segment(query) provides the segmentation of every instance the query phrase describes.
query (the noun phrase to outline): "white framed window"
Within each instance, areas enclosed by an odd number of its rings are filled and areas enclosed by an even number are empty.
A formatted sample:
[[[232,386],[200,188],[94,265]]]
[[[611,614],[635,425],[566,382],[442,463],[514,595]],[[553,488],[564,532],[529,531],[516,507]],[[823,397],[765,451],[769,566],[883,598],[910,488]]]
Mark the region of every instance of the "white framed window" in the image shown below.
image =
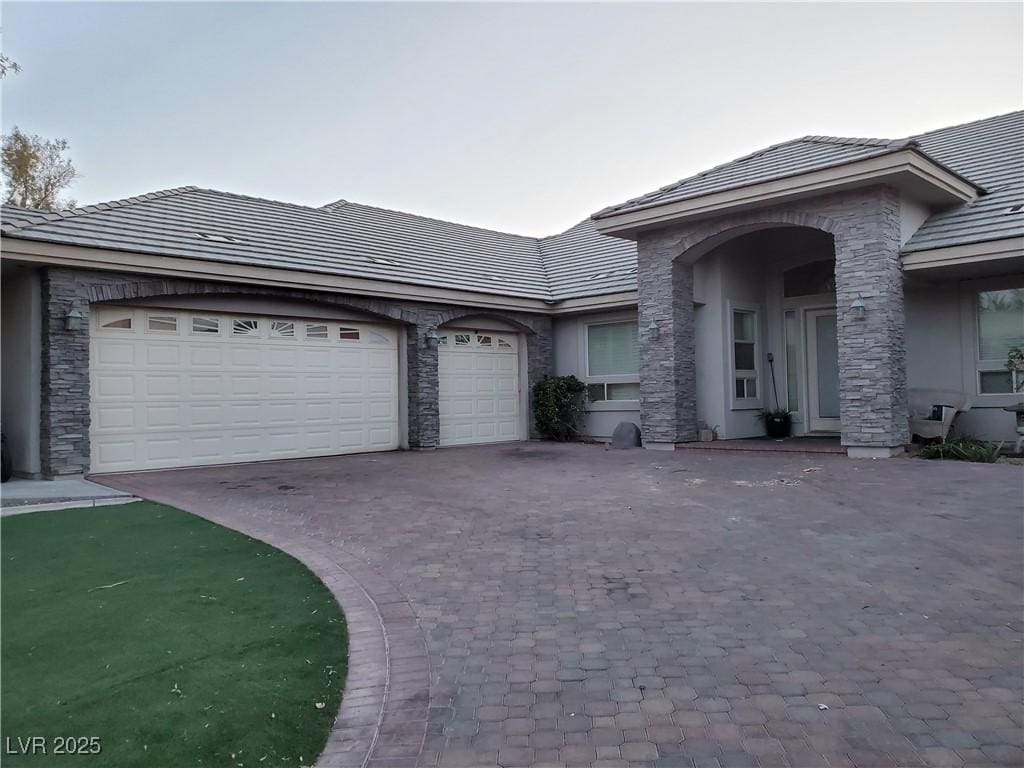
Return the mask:
[[[307,323],[305,326],[305,337],[308,339],[321,340],[325,340],[329,338],[328,327],[326,324],[311,324]]]
[[[345,327],[343,326],[339,328],[339,340],[358,341],[360,338],[360,332],[358,328]]]
[[[587,385],[588,398],[593,402],[612,401],[640,401],[640,386],[638,381],[637,383],[591,383]]]
[[[456,346],[466,346],[470,345],[471,341],[471,334],[466,334],[456,333],[454,336]]]
[[[1009,351],[1012,347],[1024,347],[1024,288],[977,290],[975,302],[977,342],[976,350],[977,392],[981,395],[1002,395],[1013,394],[1024,388],[1024,373],[1007,371],[1006,364]]]
[[[476,337],[478,345],[483,346],[493,346],[493,340],[490,335],[482,335],[478,334]]]
[[[219,334],[220,328],[220,323],[219,318],[215,317],[201,316],[193,316],[191,319],[191,333],[197,335],[214,335]]]
[[[733,407],[739,409],[760,407],[759,356],[759,312],[755,308],[730,304],[730,346],[729,353],[731,376],[731,395]]]
[[[638,323],[637,319],[624,319],[589,323],[585,325],[584,366],[588,395],[591,402],[618,401],[640,401],[639,375],[640,353]]]
[[[801,351],[801,336],[800,321],[796,310],[785,310],[784,316],[785,353],[786,359],[786,381],[787,403],[788,409],[792,412],[800,412],[799,393],[799,370]]]

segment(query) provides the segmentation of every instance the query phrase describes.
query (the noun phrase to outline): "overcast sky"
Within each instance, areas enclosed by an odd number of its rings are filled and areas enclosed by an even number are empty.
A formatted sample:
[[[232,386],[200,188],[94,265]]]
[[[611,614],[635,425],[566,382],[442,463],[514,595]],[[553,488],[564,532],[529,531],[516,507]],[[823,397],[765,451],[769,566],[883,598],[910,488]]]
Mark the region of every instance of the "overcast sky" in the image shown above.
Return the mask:
[[[1019,109],[1024,89],[1021,4],[757,4],[526,4],[182,3],[4,3],[3,48],[24,70],[3,82],[3,127],[67,139],[82,177],[70,192],[82,204],[190,184],[313,205],[341,198],[523,234],[546,235],[566,228],[594,211],[772,143],[807,134],[895,137]]]

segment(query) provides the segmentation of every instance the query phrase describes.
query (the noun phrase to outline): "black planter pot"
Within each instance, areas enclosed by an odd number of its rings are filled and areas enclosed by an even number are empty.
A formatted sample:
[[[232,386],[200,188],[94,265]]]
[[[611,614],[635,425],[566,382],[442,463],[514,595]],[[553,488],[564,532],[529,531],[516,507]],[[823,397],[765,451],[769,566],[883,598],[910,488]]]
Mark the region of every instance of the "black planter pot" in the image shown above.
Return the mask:
[[[766,432],[769,437],[776,438],[785,438],[790,436],[792,423],[790,414],[784,415],[769,415],[765,417]]]

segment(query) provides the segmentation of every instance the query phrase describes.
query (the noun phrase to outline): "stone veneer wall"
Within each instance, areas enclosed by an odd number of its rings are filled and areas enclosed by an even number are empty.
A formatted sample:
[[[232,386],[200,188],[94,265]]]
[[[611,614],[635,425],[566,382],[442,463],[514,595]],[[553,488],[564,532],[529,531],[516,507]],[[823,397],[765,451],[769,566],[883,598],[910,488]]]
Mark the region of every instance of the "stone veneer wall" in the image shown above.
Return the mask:
[[[438,347],[426,344],[427,331],[465,316],[488,316],[510,323],[526,334],[528,387],[552,372],[552,325],[549,316],[464,306],[384,300],[337,294],[215,282],[154,278],[144,275],[53,267],[44,269],[42,281],[42,359],[41,441],[42,471],[47,478],[89,472],[89,306],[98,302],[120,302],[147,297],[205,294],[229,294],[306,301],[368,313],[384,322],[401,323],[407,330],[408,431],[410,448],[424,449],[436,447],[439,437],[438,386]],[[65,315],[75,307],[86,315],[77,331],[65,329]]]
[[[846,192],[641,233],[638,242],[638,281],[641,340],[641,415],[644,438],[647,443],[676,443],[695,439],[696,395],[692,264],[716,246],[740,234],[776,226],[805,226],[832,233],[835,245],[842,440],[847,447],[894,448],[909,443],[904,332],[903,278],[900,257],[900,216],[898,192],[888,187],[880,186]],[[849,306],[859,297],[867,308],[863,318],[858,318]],[[656,338],[645,330],[653,318],[660,328]]]

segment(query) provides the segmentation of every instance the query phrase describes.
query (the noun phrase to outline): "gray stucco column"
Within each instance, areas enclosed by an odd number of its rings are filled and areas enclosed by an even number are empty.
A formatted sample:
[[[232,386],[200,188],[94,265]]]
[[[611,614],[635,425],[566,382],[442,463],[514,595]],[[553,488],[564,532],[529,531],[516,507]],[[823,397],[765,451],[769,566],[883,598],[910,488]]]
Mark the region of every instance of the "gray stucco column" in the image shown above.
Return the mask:
[[[640,347],[641,429],[644,447],[658,449],[672,449],[676,443],[696,440],[696,387],[693,288],[693,268],[691,264],[674,260],[678,252],[678,238],[659,233],[641,235],[638,241],[638,296]],[[656,331],[650,328],[652,320],[657,327]]]
[[[427,334],[436,328],[436,322],[427,322],[408,326],[406,347],[408,400],[408,431],[409,447],[413,449],[433,449],[439,444],[439,403],[438,352],[437,343],[428,343]]]
[[[835,234],[839,369],[842,442],[851,457],[885,457],[900,452],[909,441],[904,330],[905,322],[902,266],[899,254],[900,240],[899,199],[892,190],[882,189],[869,208],[865,207]],[[852,308],[862,303],[863,310]]]

